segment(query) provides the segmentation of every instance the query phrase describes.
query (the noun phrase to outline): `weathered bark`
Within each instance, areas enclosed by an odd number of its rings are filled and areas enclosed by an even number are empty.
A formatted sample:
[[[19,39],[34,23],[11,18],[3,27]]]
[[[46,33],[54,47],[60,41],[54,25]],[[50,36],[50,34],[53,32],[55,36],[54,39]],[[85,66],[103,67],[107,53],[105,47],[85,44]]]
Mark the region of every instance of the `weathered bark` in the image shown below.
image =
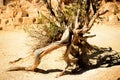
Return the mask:
[[[93,68],[99,66],[105,62],[105,63],[107,62],[103,61],[103,58],[99,58],[98,56],[97,64],[95,65],[91,64],[89,59],[90,59],[92,55],[89,55],[89,53],[94,54],[98,52],[103,50],[104,51],[108,50],[109,51],[111,50],[105,49],[100,49],[97,47],[91,45],[87,42],[87,38],[91,38],[95,36],[96,35],[85,36],[84,34],[88,33],[88,32],[92,27],[95,21],[95,19],[99,17],[99,15],[103,14],[107,11],[101,11],[101,9],[98,10],[92,18],[89,17],[90,13],[89,14],[90,6],[90,2],[85,2],[87,3],[87,7],[85,8],[86,12],[85,14],[84,21],[85,23],[80,22],[79,17],[80,19],[80,12],[79,8],[77,11],[77,15],[75,20],[74,25],[72,25],[68,26],[67,23],[65,23],[66,16],[65,16],[63,11],[60,10],[60,12],[63,16],[61,17],[65,19],[62,21],[66,24],[64,25],[68,27],[67,28],[63,34],[63,35],[60,41],[54,42],[56,43],[51,43],[51,44],[45,47],[38,49],[34,51],[35,59],[34,64],[30,67],[24,68],[24,70],[35,70],[40,63],[40,62],[42,58],[43,57],[50,52],[54,50],[63,46],[66,46],[67,48],[63,57],[64,57],[65,62],[66,60],[67,65],[63,71],[55,77],[58,77],[64,74],[68,68],[69,66],[73,66],[70,64],[76,65],[76,69],[74,70],[78,71],[84,69],[88,69]],[[52,14],[51,0],[49,1],[51,2],[47,2],[48,4],[48,6]],[[69,55],[71,54],[74,58],[75,59],[70,59]],[[77,45],[77,49],[73,49],[75,45],[76,47]],[[56,14],[55,16],[53,13],[53,15],[56,19],[57,20]],[[93,6],[92,3],[91,6]],[[74,29],[71,28],[74,27]],[[17,62],[17,61],[18,60],[14,61]],[[119,62],[118,60],[117,64]],[[90,0],[85,0],[88,1]],[[61,23],[60,21],[59,23]],[[73,51],[74,50],[76,51]],[[106,57],[105,58],[106,60]]]

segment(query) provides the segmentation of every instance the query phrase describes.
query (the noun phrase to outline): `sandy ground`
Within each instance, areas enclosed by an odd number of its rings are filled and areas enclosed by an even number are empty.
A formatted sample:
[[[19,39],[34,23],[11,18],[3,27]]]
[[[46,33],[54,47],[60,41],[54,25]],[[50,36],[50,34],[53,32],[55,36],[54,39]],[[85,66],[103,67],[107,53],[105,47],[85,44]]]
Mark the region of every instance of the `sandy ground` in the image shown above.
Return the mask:
[[[116,24],[112,25],[114,24],[111,24],[107,23],[109,24],[105,23],[107,24],[103,24],[95,25],[93,26],[90,32],[92,33],[90,34],[96,34],[96,37],[89,39],[88,40],[91,44],[95,44],[102,47],[111,47],[115,50],[120,51],[120,23],[115,25]]]
[[[26,34],[24,31],[19,30],[15,31],[0,31],[0,70],[0,80],[120,80],[120,66],[114,66],[107,68],[100,68],[94,69],[84,72],[80,74],[68,74],[63,76],[59,78],[55,78],[56,74],[60,73],[60,71],[62,68],[63,70],[66,65],[66,63],[62,60],[62,56],[65,50],[65,47],[63,47],[52,52],[49,55],[45,56],[38,68],[41,69],[47,70],[50,71],[46,73],[45,71],[41,72],[22,71],[6,71],[9,67],[14,66],[28,66],[32,64],[33,58],[27,59],[26,61],[17,63],[12,65],[8,62],[16,59],[20,57],[25,57],[29,51],[31,47],[25,44],[28,42],[27,32]],[[91,44],[95,44],[98,46],[105,47],[109,47],[109,46],[118,51],[120,51],[120,25],[109,26],[107,25],[96,25],[98,26],[94,26],[91,30],[91,34],[96,34],[97,36],[88,40]]]

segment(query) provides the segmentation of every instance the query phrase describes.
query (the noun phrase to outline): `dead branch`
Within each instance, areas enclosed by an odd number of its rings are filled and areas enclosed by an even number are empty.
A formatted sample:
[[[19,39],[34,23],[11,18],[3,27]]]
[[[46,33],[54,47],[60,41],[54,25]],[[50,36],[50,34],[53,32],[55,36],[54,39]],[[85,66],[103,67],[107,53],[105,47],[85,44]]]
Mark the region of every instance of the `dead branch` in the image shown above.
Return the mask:
[[[77,14],[75,20],[74,25],[70,25],[69,27],[65,21],[66,19],[66,17],[63,11],[58,11],[62,16],[63,19],[59,18],[61,19],[62,22],[62,19],[64,24],[65,23],[66,29],[63,34],[60,41],[57,41],[45,47],[38,49],[37,48],[34,52],[35,57],[34,64],[30,67],[25,68],[25,70],[35,70],[40,63],[40,62],[42,58],[43,57],[48,54],[52,51],[57,49],[63,46],[66,46],[67,48],[63,57],[64,57],[65,62],[66,60],[67,65],[63,71],[58,75],[56,76],[58,77],[64,74],[65,72],[71,64],[72,63],[82,69],[89,69],[91,65],[89,61],[89,55],[87,54],[92,53],[92,50],[100,50],[92,46],[87,42],[87,38],[90,38],[96,36],[94,35],[89,35],[87,36],[84,34],[88,33],[88,32],[92,27],[94,23],[96,18],[98,18],[98,16],[105,13],[107,11],[101,11],[101,9],[98,10],[92,18],[91,20],[89,17],[90,13],[87,13],[87,11],[89,12],[90,3],[89,2],[85,2],[87,3],[86,12],[85,16],[83,20],[86,22],[84,23],[80,22],[79,17],[80,19],[80,9],[77,10]],[[57,15],[57,16],[53,14],[54,18],[55,19],[49,19],[47,16],[46,19],[48,19],[51,23],[51,21],[55,23],[56,25],[56,26],[60,27],[61,26],[61,22],[58,19],[59,15]],[[73,54],[71,53],[72,51],[73,53],[72,48],[73,45],[78,47],[77,52],[79,52],[74,54],[78,56],[76,57],[73,55],[74,59],[70,59],[69,56],[69,54]],[[51,12],[52,14],[51,0],[49,1],[51,2],[47,2]],[[74,27],[73,31],[72,29],[71,31],[71,27]],[[56,24],[59,23],[59,25]],[[81,23],[82,25],[79,24]]]
[[[77,11],[77,15],[75,21],[75,29],[74,27],[75,30],[79,28],[78,17],[79,19],[79,14],[80,10],[78,9]]]
[[[77,29],[77,33],[83,33],[84,34],[88,32],[92,27],[94,23],[96,18],[98,18],[98,16],[103,14],[107,12],[107,10],[105,11],[98,10],[96,14],[93,16],[88,25],[85,25],[82,29],[78,30]]]

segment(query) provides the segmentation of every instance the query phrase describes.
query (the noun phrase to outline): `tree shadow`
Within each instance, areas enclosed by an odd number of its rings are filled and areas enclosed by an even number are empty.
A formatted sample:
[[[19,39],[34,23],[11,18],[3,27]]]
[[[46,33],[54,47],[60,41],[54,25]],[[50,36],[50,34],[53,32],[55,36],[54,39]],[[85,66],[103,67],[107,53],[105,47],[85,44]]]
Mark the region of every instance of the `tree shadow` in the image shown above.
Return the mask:
[[[114,50],[113,51],[111,47],[107,48],[104,48],[102,47],[100,48],[94,52],[92,52],[94,53],[90,55],[90,59],[92,59],[97,63],[95,64],[91,63],[91,68],[105,67],[110,67],[116,65],[120,65],[120,52],[118,52]]]
[[[76,74],[81,74],[89,70],[97,68],[105,68],[117,65],[120,65],[120,52],[118,52],[114,50],[113,51],[111,47],[107,48],[100,47],[96,47],[92,52],[91,50],[91,54],[89,56],[89,61],[90,59],[89,64],[91,65],[83,65],[81,68],[81,61],[78,60],[78,64],[77,62],[78,67],[77,67],[70,72],[69,74],[75,75]],[[86,67],[87,66],[87,68],[83,68]]]
[[[27,71],[40,73],[46,74],[54,72],[61,72],[63,70],[59,69],[53,69],[45,70],[37,68],[33,71],[28,70],[24,69],[27,67],[12,67],[7,70],[8,71]]]
[[[107,48],[102,48],[104,47],[98,48],[99,47],[95,48],[96,49],[90,52],[93,53],[89,55],[89,59],[93,61],[90,62],[90,65],[87,65],[87,68],[83,68],[84,66],[81,67],[81,63],[79,62],[78,61],[78,66],[74,69],[66,71],[65,71],[64,75],[70,74],[73,75],[81,74],[89,70],[101,67],[102,69],[102,67],[106,68],[104,67],[109,67],[117,65],[120,65],[120,52],[119,52],[112,50],[112,48],[111,47]],[[53,69],[45,70],[37,68],[34,70],[34,72],[46,74],[54,72],[61,72],[64,70],[58,69]],[[25,70],[26,67],[13,67],[7,70],[8,71],[27,71],[29,70]],[[32,70],[31,72],[33,72]]]
[[[57,72],[61,72],[63,70],[59,69],[51,69],[45,70],[37,68],[36,67],[35,72],[40,73],[49,74],[47,73]]]

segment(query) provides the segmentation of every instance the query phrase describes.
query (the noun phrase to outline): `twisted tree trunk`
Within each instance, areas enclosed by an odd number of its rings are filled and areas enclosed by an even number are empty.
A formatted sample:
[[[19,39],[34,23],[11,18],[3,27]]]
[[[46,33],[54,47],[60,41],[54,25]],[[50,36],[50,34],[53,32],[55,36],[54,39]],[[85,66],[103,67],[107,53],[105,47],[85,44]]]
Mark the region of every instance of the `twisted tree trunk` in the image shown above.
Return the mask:
[[[79,20],[81,19],[80,9],[77,9],[77,17],[76,15],[75,20],[71,26],[71,23],[67,19],[65,15],[64,11],[60,10],[58,10],[58,13],[62,14],[60,16],[58,15],[56,16],[53,11],[51,5],[51,0],[50,1],[49,3],[47,0],[47,2],[49,9],[54,17],[55,21],[56,20],[55,24],[57,21],[60,25],[61,26],[66,26],[66,30],[64,32],[62,37],[60,41],[56,41],[55,43],[51,43],[51,44],[45,47],[38,49],[37,49],[33,52],[36,57],[35,56],[34,64],[30,67],[25,68],[25,70],[35,70],[40,63],[40,61],[45,55],[49,54],[49,52],[54,50],[63,46],[66,46],[67,48],[63,57],[67,64],[67,65],[63,71],[55,77],[58,77],[62,75],[66,72],[69,67],[69,66],[76,65],[75,69],[71,69],[78,71],[82,69],[88,69],[100,66],[101,64],[108,63],[103,61],[103,59],[106,59],[106,57],[104,58],[98,57],[96,63],[97,61],[96,65],[92,65],[90,62],[91,55],[88,53],[95,54],[95,56],[97,52],[112,51],[110,47],[110,49],[106,48],[105,49],[90,45],[87,41],[88,38],[91,38],[95,36],[96,35],[91,35],[87,36],[84,34],[88,34],[93,25],[95,21],[95,19],[99,17],[99,15],[103,14],[107,11],[101,11],[101,9],[97,10],[95,14],[94,14],[92,18],[90,16],[90,6],[93,6],[91,2],[93,1],[89,0],[86,0],[85,14],[83,18],[83,21]],[[75,58],[73,59],[72,59],[68,56],[71,55]],[[60,22],[59,23],[59,19],[58,21],[59,16],[62,21]],[[61,22],[62,22],[64,23],[61,24]],[[117,64],[119,62],[118,60]],[[76,49],[74,48],[77,47]],[[68,25],[69,23],[69,27]],[[63,24],[65,25],[62,25]],[[98,59],[99,58],[101,59]]]

